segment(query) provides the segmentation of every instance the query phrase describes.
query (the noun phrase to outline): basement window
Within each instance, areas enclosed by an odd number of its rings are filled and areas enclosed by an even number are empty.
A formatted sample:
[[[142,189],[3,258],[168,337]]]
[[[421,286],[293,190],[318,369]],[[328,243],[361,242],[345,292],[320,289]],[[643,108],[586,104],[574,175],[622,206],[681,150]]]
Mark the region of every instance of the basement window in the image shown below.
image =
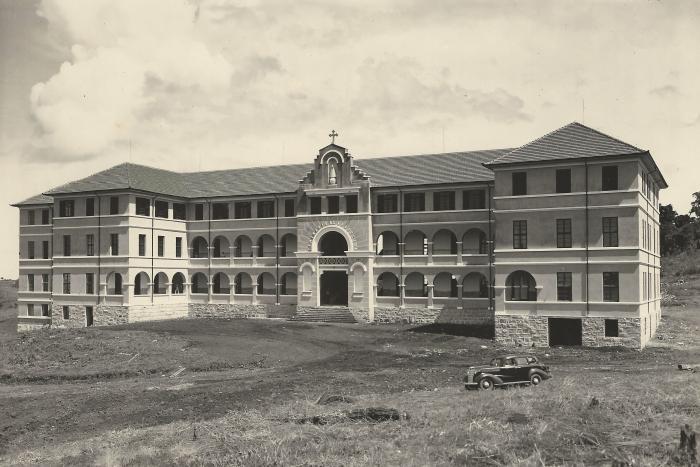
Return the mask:
[[[605,319],[605,337],[619,337],[619,324],[617,319]]]

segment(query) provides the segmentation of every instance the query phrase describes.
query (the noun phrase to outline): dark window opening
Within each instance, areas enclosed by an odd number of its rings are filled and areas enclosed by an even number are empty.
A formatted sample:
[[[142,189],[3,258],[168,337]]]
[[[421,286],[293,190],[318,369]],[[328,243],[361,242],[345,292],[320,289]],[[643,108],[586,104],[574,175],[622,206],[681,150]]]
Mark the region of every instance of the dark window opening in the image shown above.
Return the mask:
[[[164,201],[155,201],[154,208],[155,213],[155,217],[164,218],[168,218],[168,202]]]
[[[44,225],[48,225],[49,223],[49,209],[42,209],[42,213],[41,211],[42,217],[42,224]]]
[[[87,273],[86,276],[86,293],[89,294],[94,294],[94,274],[92,273]]]
[[[173,219],[181,220],[185,220],[186,218],[186,205],[183,203],[173,203]]]
[[[195,220],[203,220],[204,218],[204,205],[202,204],[195,204]]]
[[[410,212],[425,211],[425,193],[405,193],[404,196],[404,212]]]
[[[35,244],[33,241],[29,241],[27,244],[28,248],[28,259],[35,259]]]
[[[247,219],[252,217],[251,209],[251,202],[236,202],[234,206],[234,213],[236,219]]]
[[[484,190],[465,190],[463,193],[463,209],[466,210],[481,209],[485,209],[486,205],[485,194],[486,194]]]
[[[69,235],[64,235],[63,238],[63,255],[66,256],[71,256],[71,236]]]
[[[557,219],[556,222],[557,248],[572,248],[572,226],[571,219]]]
[[[28,224],[29,225],[34,225],[35,223],[35,211],[31,210],[29,210],[28,212],[27,210]]]
[[[296,200],[294,199],[286,199],[284,204],[285,208],[285,217],[294,217],[296,214],[295,204]]]
[[[350,213],[357,213],[358,211],[358,196],[356,195],[346,195],[345,197],[346,207],[345,212]]]
[[[93,310],[94,310],[92,306],[87,306],[85,307],[86,321],[86,326],[88,327],[93,326]]]
[[[602,166],[602,191],[618,190],[618,166]]]
[[[275,217],[275,205],[274,201],[257,201],[257,218],[268,218]]]
[[[323,235],[319,243],[319,249],[323,256],[346,256],[346,252],[348,249],[348,244],[343,235],[337,232],[332,231]]]
[[[221,220],[229,218],[229,203],[212,203],[212,220]]]
[[[182,256],[182,237],[176,237],[175,254],[175,256],[179,258],[180,257]]]
[[[139,256],[145,256],[146,254],[146,235],[144,234],[139,234],[138,241],[138,252]]]
[[[63,273],[63,294],[70,294],[71,292],[71,274],[69,273]]]
[[[94,216],[95,214],[95,199],[93,198],[88,198],[84,201],[86,202],[85,207],[85,215],[88,216]]]
[[[398,212],[398,196],[395,194],[382,194],[377,197],[377,210],[379,213],[383,213]]]
[[[112,196],[114,197],[110,197],[110,215],[114,215],[119,214],[119,197],[117,196]]]
[[[47,304],[42,304],[41,307],[41,312],[43,317],[48,317],[49,315],[49,305]]]
[[[571,193],[571,169],[557,169],[556,172],[556,193]]]
[[[110,235],[110,244],[111,256],[115,256],[119,255],[119,238],[118,234],[114,233]]]
[[[142,198],[136,197],[136,215],[146,216],[150,216],[150,200],[146,198]]]
[[[617,319],[605,319],[605,337],[619,337],[619,324]]]
[[[335,214],[339,213],[339,197],[337,196],[331,196],[327,197],[327,213],[330,214]]]
[[[158,256],[163,258],[164,254],[165,238],[164,236],[158,236],[157,244]]]
[[[514,196],[527,195],[527,172],[513,172],[512,175],[512,195]]]
[[[59,202],[59,209],[61,217],[74,217],[74,200],[64,200]]]
[[[70,319],[70,310],[69,306],[63,306],[62,309],[63,319],[66,320]]]
[[[562,301],[572,301],[572,272],[557,272],[557,300]]]
[[[549,318],[548,321],[549,346],[578,346],[582,345],[582,319],[558,318]]]
[[[443,192],[433,192],[433,211],[451,210],[455,210],[455,193],[452,191],[447,191]]]
[[[514,301],[537,301],[537,295],[536,284],[532,275],[524,271],[516,271],[511,273],[506,280],[506,299]]]
[[[94,256],[94,235],[89,233],[86,237],[86,252],[87,256]]]
[[[311,197],[310,199],[309,197],[310,203],[310,214],[321,214],[321,198],[317,197]]]

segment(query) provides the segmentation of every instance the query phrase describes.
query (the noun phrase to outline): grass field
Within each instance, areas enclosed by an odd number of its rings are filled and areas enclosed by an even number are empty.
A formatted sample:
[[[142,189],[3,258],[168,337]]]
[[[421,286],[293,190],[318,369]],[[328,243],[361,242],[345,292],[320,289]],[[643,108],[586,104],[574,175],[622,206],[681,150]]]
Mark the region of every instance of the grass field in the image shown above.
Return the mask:
[[[687,465],[677,452],[679,426],[687,422],[700,429],[700,373],[676,370],[677,363],[700,365],[700,309],[693,303],[697,275],[685,276],[684,288],[691,290],[679,305],[666,308],[659,335],[646,350],[568,348],[518,351],[534,353],[551,367],[555,376],[538,387],[489,391],[464,391],[461,384],[465,365],[483,362],[509,349],[499,349],[492,341],[442,332],[430,327],[313,324],[271,320],[182,320],[73,331],[51,330],[13,337],[10,330],[0,331],[0,459],[6,464],[92,465],[474,465],[553,465],[570,464]],[[400,420],[381,423],[350,420],[343,415],[351,409],[375,406],[395,408],[403,414]],[[350,401],[323,405],[315,403],[323,393],[346,396]],[[298,423],[304,417],[318,416],[326,424]]]

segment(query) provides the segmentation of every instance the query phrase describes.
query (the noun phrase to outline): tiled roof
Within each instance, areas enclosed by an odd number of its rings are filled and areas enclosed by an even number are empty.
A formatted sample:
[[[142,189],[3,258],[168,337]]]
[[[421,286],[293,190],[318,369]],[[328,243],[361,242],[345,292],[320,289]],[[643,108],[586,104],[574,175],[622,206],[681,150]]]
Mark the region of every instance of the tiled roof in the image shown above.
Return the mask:
[[[13,206],[30,205],[38,205],[53,204],[53,198],[49,196],[42,194],[38,194],[22,201],[17,203],[14,203]]]
[[[180,173],[129,163],[124,163],[82,179],[68,183],[48,191],[44,194],[51,195],[125,189],[132,189],[186,198],[197,198],[295,192],[299,182],[313,168],[313,164],[300,164],[200,172]],[[373,158],[354,160],[354,164],[369,176],[373,187],[458,183],[493,180],[493,173],[482,165],[511,149],[492,150],[408,156]]]
[[[569,124],[503,155],[486,165],[491,166],[506,164],[564,159],[574,159],[617,155],[640,154],[646,151],[604,134],[577,122]]]

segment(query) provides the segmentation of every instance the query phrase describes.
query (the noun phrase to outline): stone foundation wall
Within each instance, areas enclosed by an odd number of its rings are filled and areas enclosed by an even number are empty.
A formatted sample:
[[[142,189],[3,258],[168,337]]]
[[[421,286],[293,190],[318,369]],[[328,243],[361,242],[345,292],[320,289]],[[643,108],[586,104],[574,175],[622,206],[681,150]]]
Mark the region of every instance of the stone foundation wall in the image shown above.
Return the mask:
[[[258,304],[256,305],[244,304],[189,304],[188,318],[225,318],[236,319],[259,318],[289,318],[295,313],[296,305],[290,305]]]
[[[526,346],[545,347],[549,346],[549,335],[548,318],[539,316],[501,315],[496,315],[495,320],[495,339],[498,344],[506,346]],[[631,348],[642,348],[640,321],[640,318],[618,318],[618,337],[605,337],[605,318],[580,318],[582,322],[582,346],[589,347],[624,346]]]
[[[493,318],[493,312],[486,309],[470,309],[460,310],[455,308],[435,309],[431,309],[426,307],[414,308],[408,307],[404,308],[394,307],[375,307],[375,322],[381,323],[431,324],[434,323],[468,325],[492,325],[494,321]]]
[[[506,346],[523,346],[548,347],[548,320],[546,317],[507,315],[495,315],[495,339],[498,344]]]
[[[52,304],[51,309],[51,326],[61,328],[79,328],[86,327],[86,314],[84,305],[67,305],[69,312],[68,320],[63,318],[63,305]],[[128,323],[128,307],[124,306],[100,305],[95,305],[93,308],[93,326],[109,326]]]
[[[353,316],[358,323],[368,323],[369,321],[369,313],[367,309],[352,309],[351,307],[350,311]]]

